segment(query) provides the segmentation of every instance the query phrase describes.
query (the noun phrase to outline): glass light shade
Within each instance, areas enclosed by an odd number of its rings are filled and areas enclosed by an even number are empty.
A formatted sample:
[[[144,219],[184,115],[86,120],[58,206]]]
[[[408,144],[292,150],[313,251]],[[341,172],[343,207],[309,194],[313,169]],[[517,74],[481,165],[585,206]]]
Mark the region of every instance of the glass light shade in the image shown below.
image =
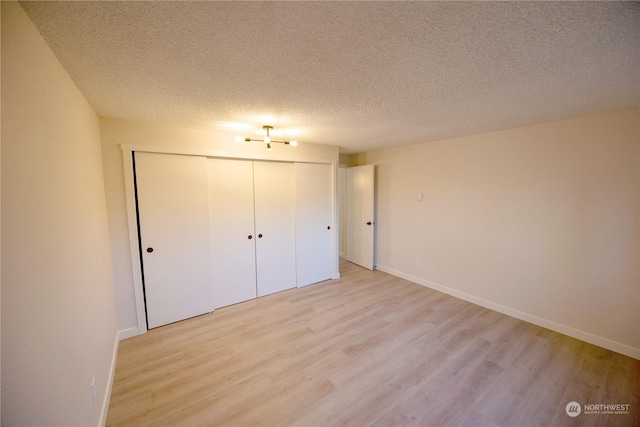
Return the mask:
[[[297,146],[298,144],[298,142],[294,140],[292,141],[291,141],[288,143],[292,146]]]
[[[271,142],[271,138],[269,136],[265,136],[264,138],[264,142],[268,144]]]

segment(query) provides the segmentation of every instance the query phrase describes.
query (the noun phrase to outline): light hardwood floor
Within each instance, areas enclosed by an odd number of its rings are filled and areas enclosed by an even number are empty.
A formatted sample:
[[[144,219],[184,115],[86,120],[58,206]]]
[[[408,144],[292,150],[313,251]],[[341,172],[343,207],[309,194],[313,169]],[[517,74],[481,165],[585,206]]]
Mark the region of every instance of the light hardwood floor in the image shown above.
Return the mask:
[[[446,426],[640,425],[640,361],[583,342],[492,311],[384,273],[363,269],[341,260],[341,279],[288,291],[217,310],[216,312],[153,330],[120,343],[116,373],[106,425],[114,425],[343,426]],[[581,414],[571,419],[564,409],[571,400],[583,404],[629,404],[629,414]]]

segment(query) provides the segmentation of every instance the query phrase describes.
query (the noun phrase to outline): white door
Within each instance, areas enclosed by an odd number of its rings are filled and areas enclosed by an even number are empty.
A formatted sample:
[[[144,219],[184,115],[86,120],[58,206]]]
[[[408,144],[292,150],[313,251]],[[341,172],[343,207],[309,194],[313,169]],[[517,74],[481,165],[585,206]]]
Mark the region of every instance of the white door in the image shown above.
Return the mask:
[[[213,311],[214,307],[211,267],[211,250],[209,238],[209,214],[206,158],[202,157],[149,153],[135,153],[135,166],[143,273],[148,327],[153,328]]]
[[[330,279],[332,275],[331,265],[332,255],[332,188],[331,164],[295,163],[295,213],[296,235],[296,260],[297,286],[300,287]]]
[[[256,245],[257,286],[258,297],[296,287],[295,260],[294,201],[294,176],[292,163],[285,163],[254,161],[255,234],[257,234]]]
[[[372,270],[374,265],[374,165],[347,168],[347,260]]]
[[[338,224],[339,256],[346,258],[346,240],[347,218],[346,212],[347,206],[347,168],[341,167],[338,170],[337,194],[338,196]]]
[[[256,298],[257,294],[256,283],[255,244],[256,238],[254,230],[253,162],[249,160],[208,159],[209,193],[213,281],[215,304],[217,308]]]

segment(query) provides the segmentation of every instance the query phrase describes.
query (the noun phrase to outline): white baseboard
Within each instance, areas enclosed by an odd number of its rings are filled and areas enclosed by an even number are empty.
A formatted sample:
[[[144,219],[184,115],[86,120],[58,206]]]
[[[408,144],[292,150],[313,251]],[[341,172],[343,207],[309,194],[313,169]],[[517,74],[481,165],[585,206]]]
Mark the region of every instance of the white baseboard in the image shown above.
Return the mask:
[[[382,265],[377,265],[376,269],[392,275],[441,292],[501,313],[563,334],[607,349],[636,359],[640,360],[640,349],[580,330],[546,319],[502,305],[432,282],[420,278]]]
[[[139,331],[137,327],[132,327],[134,328],[123,329],[125,330],[120,330],[118,333],[119,339],[122,340],[133,337],[139,335]]]
[[[107,384],[103,401],[101,411],[99,426],[104,427],[106,422],[112,389],[115,373],[118,351],[119,347],[119,343],[121,339],[119,331],[115,337],[111,363]]]

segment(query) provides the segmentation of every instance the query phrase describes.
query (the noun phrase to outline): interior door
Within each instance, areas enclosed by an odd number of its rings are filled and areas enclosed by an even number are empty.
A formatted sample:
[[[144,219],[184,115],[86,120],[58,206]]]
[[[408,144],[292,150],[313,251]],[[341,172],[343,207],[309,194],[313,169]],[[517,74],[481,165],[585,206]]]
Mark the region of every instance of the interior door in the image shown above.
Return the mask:
[[[331,265],[332,255],[332,211],[332,178],[331,174],[332,166],[328,164],[296,163],[294,167],[295,171],[295,210],[296,238],[296,260],[297,286],[300,287],[326,280],[332,277]]]
[[[216,308],[226,306],[255,298],[257,294],[256,285],[255,245],[256,237],[254,231],[253,164],[252,160],[208,159],[209,195],[213,278],[213,284]]]
[[[369,164],[364,166],[347,168],[347,260],[371,270],[374,268],[374,226],[375,222],[374,213],[374,166]]]
[[[258,297],[296,287],[295,257],[294,198],[294,176],[292,163],[286,163],[254,161],[254,170],[255,230],[257,235],[256,249],[257,289]]]
[[[206,158],[202,157],[149,153],[135,153],[135,170],[138,206],[140,238],[148,329],[214,311],[211,265],[211,249],[209,239],[209,214]]]

